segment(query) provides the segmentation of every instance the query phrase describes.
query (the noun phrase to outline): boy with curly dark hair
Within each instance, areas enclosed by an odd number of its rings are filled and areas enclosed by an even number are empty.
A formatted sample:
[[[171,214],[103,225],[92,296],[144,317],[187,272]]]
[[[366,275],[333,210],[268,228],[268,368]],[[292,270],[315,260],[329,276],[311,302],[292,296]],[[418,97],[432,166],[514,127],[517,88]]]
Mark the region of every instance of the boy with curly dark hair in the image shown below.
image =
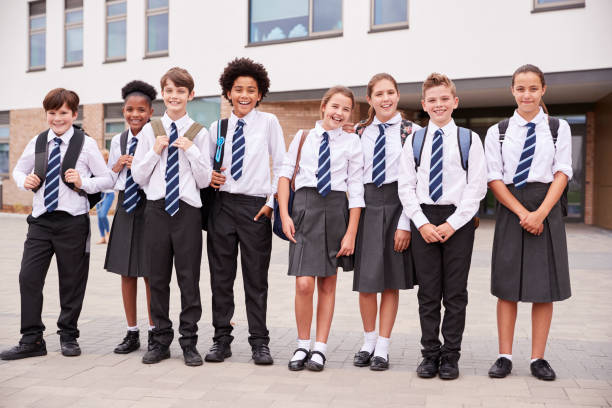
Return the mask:
[[[207,247],[211,278],[213,323],[215,330],[213,339],[214,343],[204,360],[211,362],[220,362],[231,356],[232,328],[230,321],[234,312],[234,298],[233,289],[237,267],[238,246],[240,246],[250,343],[255,364],[268,365],[274,363],[268,347],[269,334],[266,324],[268,273],[272,243],[272,230],[271,219],[274,195],[285,151],[282,129],[275,115],[254,109],[268,92],[270,82],[266,69],[261,65],[247,58],[232,60],[225,68],[220,78],[222,94],[232,106],[232,112],[228,121],[225,149],[220,172],[213,171],[211,186],[220,190],[214,202],[208,222]],[[214,161],[218,122],[214,122],[210,127],[209,140],[211,167]],[[270,157],[274,174],[270,175]]]

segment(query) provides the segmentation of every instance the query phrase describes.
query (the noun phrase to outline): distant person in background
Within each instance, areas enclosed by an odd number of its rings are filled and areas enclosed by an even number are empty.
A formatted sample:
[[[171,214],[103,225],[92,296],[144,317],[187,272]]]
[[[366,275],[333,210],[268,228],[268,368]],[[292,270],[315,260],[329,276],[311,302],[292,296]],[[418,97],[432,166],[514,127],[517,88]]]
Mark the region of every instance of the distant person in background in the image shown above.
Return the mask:
[[[107,215],[110,208],[114,200],[114,191],[111,189],[103,191],[102,199],[96,206],[96,211],[98,219],[98,224],[101,238],[96,244],[106,244],[109,239],[110,227]],[[103,148],[101,151],[104,158],[105,162],[108,162],[109,155],[109,151]]]

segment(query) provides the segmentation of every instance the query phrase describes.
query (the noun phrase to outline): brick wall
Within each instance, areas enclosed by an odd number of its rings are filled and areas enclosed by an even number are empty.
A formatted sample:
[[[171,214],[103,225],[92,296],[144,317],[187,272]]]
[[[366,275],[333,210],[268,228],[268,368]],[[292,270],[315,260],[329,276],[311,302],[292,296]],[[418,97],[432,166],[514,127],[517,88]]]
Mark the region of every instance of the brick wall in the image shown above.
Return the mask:
[[[104,104],[91,104],[89,105],[83,105],[83,119],[82,123],[84,129],[90,137],[97,141],[99,149],[102,149],[104,145]]]

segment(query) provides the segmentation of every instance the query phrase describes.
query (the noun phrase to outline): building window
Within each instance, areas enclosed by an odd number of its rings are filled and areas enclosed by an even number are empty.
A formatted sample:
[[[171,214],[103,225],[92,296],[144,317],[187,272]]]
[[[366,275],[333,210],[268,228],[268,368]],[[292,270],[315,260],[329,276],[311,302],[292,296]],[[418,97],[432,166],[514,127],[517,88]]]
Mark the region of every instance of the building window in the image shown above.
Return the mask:
[[[106,0],[106,61],[126,60],[126,38],[127,16],[127,2],[124,0]]]
[[[105,125],[104,144],[105,148],[110,151],[111,143],[113,137],[118,134],[122,132],[126,129],[125,122],[123,119],[105,119]]]
[[[292,41],[323,36],[342,34],[342,0],[250,0],[249,11],[249,43],[260,43]]]
[[[2,123],[0,126],[0,180],[4,176],[8,176],[9,170],[9,125]],[[3,112],[0,114],[5,114],[8,118],[8,112]]]
[[[213,122],[220,118],[220,97],[201,97],[199,98],[195,98],[187,104],[187,111],[190,118],[208,127]],[[161,114],[161,112],[157,112],[154,114]]]
[[[65,0],[65,66],[82,65],[83,61],[83,0]]]
[[[147,0],[146,19],[146,56],[164,56],[168,55],[168,35],[169,13],[168,0]]]
[[[408,28],[408,0],[371,0],[371,31]]]
[[[573,8],[581,8],[585,7],[585,0],[533,0],[534,3],[532,12],[559,10]]]
[[[45,0],[30,2],[29,5],[29,62],[28,66],[30,70],[40,70],[45,68],[46,50],[46,5]]]

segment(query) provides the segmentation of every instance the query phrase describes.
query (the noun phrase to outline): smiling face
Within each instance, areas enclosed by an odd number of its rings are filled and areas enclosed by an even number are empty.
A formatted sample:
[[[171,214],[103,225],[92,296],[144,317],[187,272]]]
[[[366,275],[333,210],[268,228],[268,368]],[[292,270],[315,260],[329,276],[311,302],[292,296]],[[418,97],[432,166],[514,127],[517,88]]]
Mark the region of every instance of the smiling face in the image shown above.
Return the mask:
[[[372,106],[379,121],[386,122],[392,118],[396,113],[400,96],[393,83],[393,82],[387,79],[380,80],[373,86],[371,95],[366,98],[371,107]]]
[[[546,85],[543,86],[540,77],[535,72],[525,72],[516,75],[514,79],[514,83],[512,87],[512,93],[516,101],[518,109],[518,113],[522,116],[530,120],[539,112],[541,100],[546,90]]]
[[[46,111],[46,118],[48,126],[50,127],[57,136],[61,136],[72,127],[73,123],[77,119],[78,112],[74,112],[64,103],[60,108],[56,109],[51,109]]]
[[[227,99],[231,101],[234,113],[237,117],[241,118],[245,116],[253,110],[262,97],[255,79],[249,76],[239,76],[235,80],[231,89],[227,95]]]
[[[174,82],[170,79],[167,79],[162,90],[162,95],[164,103],[166,107],[168,116],[173,120],[178,120],[186,114],[186,108],[187,102],[192,100],[194,96],[194,91],[190,92],[188,88],[183,86],[176,86]]]
[[[442,127],[449,123],[452,117],[452,112],[458,105],[458,97],[454,96],[450,88],[445,85],[437,85],[426,90],[424,98],[421,102],[424,111],[428,113],[433,123],[440,127]]]
[[[349,120],[353,107],[353,102],[350,98],[340,93],[335,93],[324,106],[321,107],[323,119],[322,126],[325,130],[332,130],[340,127]]]
[[[123,107],[123,115],[133,135],[138,134],[153,114],[153,108],[151,107],[147,98],[141,95],[133,94],[127,98]]]

